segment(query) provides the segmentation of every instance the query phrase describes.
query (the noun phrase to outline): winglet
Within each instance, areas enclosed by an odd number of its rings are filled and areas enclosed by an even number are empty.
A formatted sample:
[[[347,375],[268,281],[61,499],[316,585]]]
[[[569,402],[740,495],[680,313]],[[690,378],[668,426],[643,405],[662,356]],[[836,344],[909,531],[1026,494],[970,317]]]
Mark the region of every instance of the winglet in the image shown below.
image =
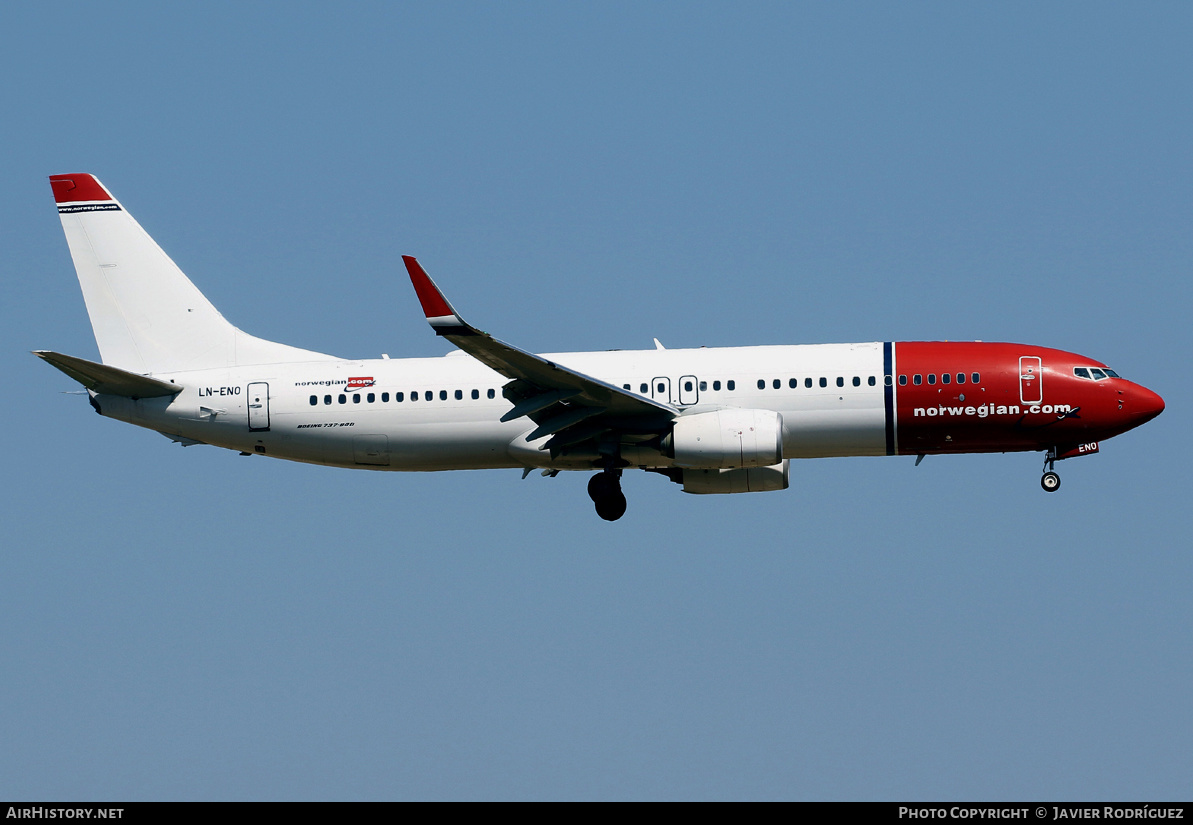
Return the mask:
[[[403,255],[403,259],[427,320],[438,335],[462,335],[475,334],[475,330],[463,321],[414,257]]]

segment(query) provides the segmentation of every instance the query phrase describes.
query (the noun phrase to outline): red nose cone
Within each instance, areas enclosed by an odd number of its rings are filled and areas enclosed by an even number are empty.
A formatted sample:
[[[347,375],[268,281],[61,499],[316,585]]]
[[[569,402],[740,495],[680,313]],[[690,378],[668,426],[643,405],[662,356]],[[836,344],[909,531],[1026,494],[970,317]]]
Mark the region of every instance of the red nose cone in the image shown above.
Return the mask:
[[[1136,426],[1152,419],[1159,415],[1165,408],[1165,404],[1162,398],[1156,393],[1141,386],[1135,386],[1129,400],[1129,410]]]

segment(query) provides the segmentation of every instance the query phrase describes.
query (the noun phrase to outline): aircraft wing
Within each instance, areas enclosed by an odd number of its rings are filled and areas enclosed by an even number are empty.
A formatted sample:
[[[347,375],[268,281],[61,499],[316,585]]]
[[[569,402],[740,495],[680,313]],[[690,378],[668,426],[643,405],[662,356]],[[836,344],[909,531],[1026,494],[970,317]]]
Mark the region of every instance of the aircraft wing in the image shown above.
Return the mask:
[[[501,420],[506,421],[526,415],[540,426],[527,438],[533,440],[549,434],[555,435],[545,447],[556,454],[564,448],[597,437],[608,430],[645,434],[661,430],[680,414],[675,407],[632,392],[507,344],[464,322],[414,257],[402,256],[427,319],[435,332],[500,374],[513,380],[502,392],[515,406]]]

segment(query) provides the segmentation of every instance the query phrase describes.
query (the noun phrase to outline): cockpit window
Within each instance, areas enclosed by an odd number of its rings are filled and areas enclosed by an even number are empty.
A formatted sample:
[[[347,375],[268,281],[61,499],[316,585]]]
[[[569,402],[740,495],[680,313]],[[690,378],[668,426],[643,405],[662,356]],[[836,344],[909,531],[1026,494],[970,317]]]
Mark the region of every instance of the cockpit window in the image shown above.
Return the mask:
[[[1108,368],[1080,367],[1074,367],[1074,373],[1077,377],[1092,380],[1104,380],[1108,378],[1119,378],[1120,376],[1114,371]]]

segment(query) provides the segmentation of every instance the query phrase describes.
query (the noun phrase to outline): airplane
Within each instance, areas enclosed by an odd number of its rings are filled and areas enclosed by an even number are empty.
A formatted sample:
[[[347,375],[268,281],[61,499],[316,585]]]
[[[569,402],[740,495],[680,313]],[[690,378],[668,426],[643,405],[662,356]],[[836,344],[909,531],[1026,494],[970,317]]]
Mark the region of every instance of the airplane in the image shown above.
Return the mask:
[[[254,337],[229,324],[93,174],[51,175],[51,185],[100,353],[100,363],[45,350],[33,353],[82,385],[96,413],[158,432],[185,446],[205,443],[253,455],[346,468],[411,471],[513,468],[553,477],[561,471],[592,471],[587,490],[599,517],[614,522],[626,512],[621,473],[634,468],[662,475],[693,494],[730,494],[787,489],[791,459],[852,456],[926,455],[1026,451],[1045,452],[1042,488],[1053,493],[1061,486],[1054,462],[1099,452],[1101,442],[1149,421],[1164,410],[1162,397],[1087,356],[1031,345],[977,342],[893,342],[674,349],[619,351],[533,354],[494,338],[465,321],[413,256],[402,259],[431,330],[458,348],[442,357],[365,360],[340,358]]]

